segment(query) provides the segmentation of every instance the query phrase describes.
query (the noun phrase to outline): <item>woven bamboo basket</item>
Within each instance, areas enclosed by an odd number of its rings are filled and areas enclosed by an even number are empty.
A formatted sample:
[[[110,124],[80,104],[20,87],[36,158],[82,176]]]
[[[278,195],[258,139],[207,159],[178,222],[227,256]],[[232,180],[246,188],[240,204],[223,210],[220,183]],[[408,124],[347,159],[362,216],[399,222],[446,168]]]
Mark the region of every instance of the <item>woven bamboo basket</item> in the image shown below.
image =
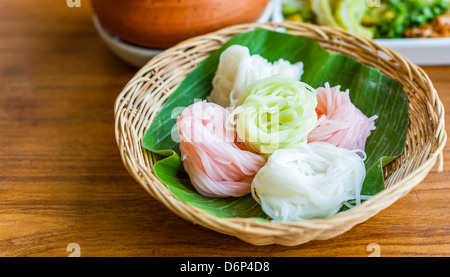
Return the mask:
[[[290,246],[302,244],[312,240],[325,240],[339,235],[372,217],[408,193],[421,182],[438,161],[442,168],[442,152],[447,137],[444,127],[444,108],[432,83],[424,71],[400,55],[367,39],[334,28],[291,22],[276,23],[258,23],[233,26],[208,34],[190,39],[164,51],[150,60],[128,83],[118,97],[115,104],[115,135],[125,167],[136,181],[153,197],[164,204],[167,208],[186,220],[221,233],[233,236],[254,245],[276,244]],[[147,129],[170,95],[193,69],[208,56],[235,35],[257,28],[275,30],[280,27],[286,28],[288,34],[301,36],[315,40],[326,50],[347,55],[368,66],[374,67],[402,84],[409,98],[409,128],[404,153],[384,168],[386,188],[368,200],[347,212],[324,219],[318,219],[295,222],[262,222],[245,218],[218,218],[204,211],[176,199],[167,188],[153,173],[153,166],[158,157],[142,147],[142,139]]]

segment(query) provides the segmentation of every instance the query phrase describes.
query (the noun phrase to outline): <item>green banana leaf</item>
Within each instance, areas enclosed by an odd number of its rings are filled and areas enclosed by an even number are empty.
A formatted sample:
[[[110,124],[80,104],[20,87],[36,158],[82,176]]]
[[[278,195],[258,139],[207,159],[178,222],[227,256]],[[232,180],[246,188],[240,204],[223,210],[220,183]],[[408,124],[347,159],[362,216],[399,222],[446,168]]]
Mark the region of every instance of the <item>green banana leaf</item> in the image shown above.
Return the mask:
[[[341,90],[349,89],[352,102],[367,116],[379,115],[375,122],[376,128],[369,137],[366,143],[367,158],[365,162],[367,172],[362,191],[362,195],[374,195],[384,189],[383,167],[402,153],[405,145],[408,126],[408,100],[401,84],[383,74],[377,69],[365,66],[350,57],[326,51],[315,41],[305,38],[262,29],[256,30],[237,35],[207,58],[188,75],[167,101],[148,129],[143,139],[143,148],[163,156],[154,166],[155,174],[179,200],[204,210],[218,217],[248,217],[269,220],[251,195],[238,198],[215,199],[202,196],[192,186],[180,160],[180,152],[178,143],[172,137],[176,130],[176,118],[183,108],[201,99],[206,99],[212,88],[211,83],[218,65],[220,54],[231,45],[237,44],[249,47],[251,54],[259,54],[272,62],[281,58],[288,60],[292,63],[301,61],[304,65],[303,81],[316,88],[328,82],[331,87],[341,84]]]

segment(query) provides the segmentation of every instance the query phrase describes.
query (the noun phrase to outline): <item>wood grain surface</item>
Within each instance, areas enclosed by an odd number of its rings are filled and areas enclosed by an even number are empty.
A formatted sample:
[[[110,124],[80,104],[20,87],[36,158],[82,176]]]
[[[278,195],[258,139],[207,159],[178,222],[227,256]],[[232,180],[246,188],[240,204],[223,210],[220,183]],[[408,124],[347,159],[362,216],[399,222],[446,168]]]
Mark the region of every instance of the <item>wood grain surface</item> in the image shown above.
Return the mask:
[[[185,256],[232,257],[329,257],[333,256],[366,257],[372,254],[371,243],[377,244],[380,256],[450,256],[450,147],[446,146],[444,154],[444,172],[437,173],[437,164],[423,182],[407,195],[369,220],[358,225],[342,235],[325,241],[315,241],[292,247],[275,245],[254,246],[235,238],[195,225],[180,218],[146,193],[135,180],[131,178],[123,166],[115,140],[113,106],[116,97],[137,70],[116,58],[101,41],[92,23],[90,3],[86,0],[82,0],[80,8],[69,8],[64,1],[51,1],[1,0],[0,5],[0,256],[47,257],[63,257],[75,254],[106,257],[116,256],[150,257]],[[450,67],[425,67],[446,108],[450,105]],[[74,242],[80,249],[68,247]],[[450,123],[447,111],[447,131]]]

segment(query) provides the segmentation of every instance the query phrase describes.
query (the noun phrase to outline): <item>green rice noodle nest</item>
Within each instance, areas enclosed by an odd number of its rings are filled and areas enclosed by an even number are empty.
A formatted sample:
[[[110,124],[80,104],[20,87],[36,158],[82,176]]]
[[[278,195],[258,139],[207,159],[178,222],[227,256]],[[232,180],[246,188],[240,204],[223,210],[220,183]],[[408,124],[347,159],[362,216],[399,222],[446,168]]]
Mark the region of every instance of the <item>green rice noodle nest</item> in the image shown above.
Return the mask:
[[[316,90],[307,84],[289,77],[282,75],[277,75],[260,80],[248,87],[242,94],[237,102],[237,106],[231,114],[231,121],[234,125],[236,129],[238,140],[244,144],[249,150],[269,156],[277,149],[293,147],[302,143],[306,143],[308,135],[316,125],[317,121],[317,115],[315,111],[317,104]]]

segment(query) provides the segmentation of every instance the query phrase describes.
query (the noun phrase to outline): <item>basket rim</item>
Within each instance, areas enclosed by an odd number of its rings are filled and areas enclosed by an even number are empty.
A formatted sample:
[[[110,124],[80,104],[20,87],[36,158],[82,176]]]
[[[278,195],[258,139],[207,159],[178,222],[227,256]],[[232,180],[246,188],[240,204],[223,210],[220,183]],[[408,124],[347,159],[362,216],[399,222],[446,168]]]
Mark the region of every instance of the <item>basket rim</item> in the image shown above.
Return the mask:
[[[440,143],[418,167],[391,186],[386,188],[361,204],[347,211],[322,219],[312,219],[288,222],[261,221],[250,218],[224,218],[218,217],[203,210],[177,199],[164,184],[155,177],[163,185],[161,190],[166,190],[165,193],[172,196],[170,201],[150,191],[148,187],[151,183],[129,170],[129,166],[137,166],[151,174],[151,170],[135,163],[124,150],[120,152],[124,165],[137,182],[148,192],[168,208],[181,217],[187,220],[222,233],[233,235],[254,244],[248,237],[254,234],[263,234],[274,237],[287,235],[291,235],[296,228],[313,228],[319,232],[345,223],[354,220],[350,228],[359,223],[366,220],[392,204],[411,190],[424,179],[435,164],[439,160],[439,171],[443,167],[443,151],[447,138],[444,120],[444,107],[431,81],[423,70],[409,61],[405,57],[386,48],[369,39],[331,27],[295,22],[283,22],[278,24],[272,23],[255,23],[235,25],[206,34],[188,39],[159,53],[137,72],[118,96],[115,102],[116,140],[119,149],[123,150],[120,129],[123,114],[121,108],[127,100],[122,96],[126,91],[126,87],[148,67],[152,66],[152,62],[164,57],[166,53],[179,51],[188,43],[210,38],[224,42],[228,40],[222,35],[233,31],[238,32],[244,29],[260,28],[271,29],[278,28],[303,27],[316,33],[324,40],[329,38],[328,33],[336,33],[349,37],[355,41],[377,52],[383,52],[394,59],[401,66],[405,67],[410,77],[419,73],[425,80],[431,93],[433,110],[438,119],[439,125],[434,136]],[[373,203],[380,203],[380,199],[384,200],[382,208],[374,208]],[[281,244],[294,245],[300,244],[283,241]],[[185,209],[194,211],[186,216]],[[232,230],[240,231],[242,234],[234,234]],[[142,151],[142,139],[138,142],[141,146],[140,151]],[[275,226],[279,229],[269,229]],[[393,192],[397,193],[393,198]],[[150,126],[150,121],[146,128]]]

